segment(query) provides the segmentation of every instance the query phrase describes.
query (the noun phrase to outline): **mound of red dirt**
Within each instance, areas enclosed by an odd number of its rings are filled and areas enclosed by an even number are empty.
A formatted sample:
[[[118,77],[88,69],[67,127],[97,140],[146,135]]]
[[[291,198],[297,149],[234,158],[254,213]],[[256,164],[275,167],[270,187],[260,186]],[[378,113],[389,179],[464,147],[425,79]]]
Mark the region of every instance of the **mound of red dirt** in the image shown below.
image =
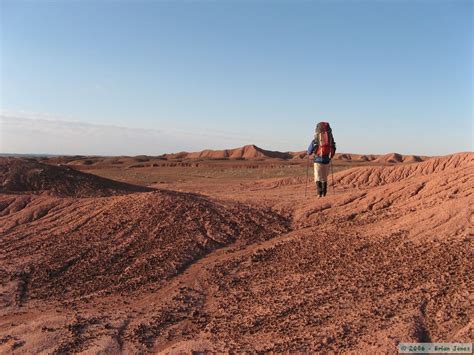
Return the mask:
[[[335,186],[340,195],[328,202],[319,201],[298,210],[294,217],[303,225],[312,224],[325,219],[337,223],[370,223],[370,232],[382,234],[403,230],[407,231],[406,239],[429,240],[450,238],[454,236],[462,237],[467,235],[470,216],[468,207],[474,202],[472,195],[474,176],[474,153],[461,153],[450,156],[432,159],[421,163],[390,167],[364,168],[354,168],[335,174]]]
[[[295,160],[304,159],[307,157],[307,152],[305,151],[301,151],[297,152],[290,152],[289,154],[291,155],[291,159]]]
[[[376,162],[383,163],[402,163],[403,161],[403,157],[401,154],[395,153],[390,153],[379,157],[375,159]]]
[[[189,153],[183,158],[190,159],[224,159],[229,158],[229,151],[227,150],[203,150],[203,151],[191,153]]]
[[[421,162],[424,160],[419,156],[413,155],[403,156],[403,162],[411,163],[416,162]]]
[[[449,172],[450,169],[455,169],[461,167],[471,168],[474,163],[474,154],[470,153],[459,153],[445,157],[433,158],[426,161],[416,164],[388,167],[357,168],[346,170],[335,175],[336,184],[353,187],[364,187],[377,186],[417,177],[424,176],[439,172]]]
[[[239,148],[220,150],[206,150],[198,152],[187,153],[183,152],[174,154],[166,154],[162,156],[171,159],[241,159],[250,159],[248,160],[257,159],[291,159],[293,156],[288,152],[282,152],[265,150],[254,145],[247,145]]]
[[[119,182],[89,174],[78,171],[65,166],[55,166],[41,163],[34,159],[16,158],[0,158],[0,192],[5,193],[19,193],[32,192],[37,193],[46,192],[53,195],[62,196],[87,197],[94,197],[118,195],[136,192],[141,192],[150,191],[153,189]]]
[[[371,155],[354,154],[344,153],[336,153],[334,157],[335,160],[345,161],[349,161],[362,162],[375,160],[377,156]]]
[[[249,159],[263,158],[286,159],[290,159],[291,157],[290,153],[286,152],[282,152],[265,150],[254,145],[248,145],[234,150],[233,151],[231,157]]]
[[[352,160],[352,158],[351,154],[343,153],[344,154],[337,153],[334,158],[340,160],[348,161]]]
[[[159,157],[155,157],[143,155],[131,157],[132,156],[115,156],[111,157],[101,156],[61,156],[45,158],[39,159],[40,162],[46,163],[52,165],[66,165],[76,167],[87,167],[122,166],[126,166],[131,164],[152,162],[161,159]]]
[[[28,275],[28,298],[40,298],[82,296],[98,292],[111,293],[136,290],[140,288],[161,285],[169,278],[181,272],[190,264],[213,250],[234,242],[243,244],[267,239],[287,230],[287,220],[271,212],[257,210],[235,203],[223,203],[210,200],[198,195],[166,191],[154,192],[96,199],[63,199],[47,197],[24,198],[20,196],[21,201],[7,196],[0,201],[4,211],[8,209],[9,213],[2,217],[5,228],[0,242],[2,251],[0,258],[0,265],[8,265],[14,259],[17,271]]]

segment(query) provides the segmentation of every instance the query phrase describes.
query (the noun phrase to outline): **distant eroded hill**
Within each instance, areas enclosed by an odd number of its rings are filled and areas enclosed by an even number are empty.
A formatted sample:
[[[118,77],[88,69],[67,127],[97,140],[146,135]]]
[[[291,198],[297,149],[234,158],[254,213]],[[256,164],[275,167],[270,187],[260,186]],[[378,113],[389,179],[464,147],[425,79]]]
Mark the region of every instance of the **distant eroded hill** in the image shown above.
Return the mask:
[[[57,166],[41,163],[34,159],[20,158],[0,158],[0,192],[5,193],[21,193],[30,192],[37,193],[46,193],[58,196],[85,197],[97,197],[119,195],[135,192],[141,192],[152,191],[152,189],[120,182],[77,171],[66,166]]]

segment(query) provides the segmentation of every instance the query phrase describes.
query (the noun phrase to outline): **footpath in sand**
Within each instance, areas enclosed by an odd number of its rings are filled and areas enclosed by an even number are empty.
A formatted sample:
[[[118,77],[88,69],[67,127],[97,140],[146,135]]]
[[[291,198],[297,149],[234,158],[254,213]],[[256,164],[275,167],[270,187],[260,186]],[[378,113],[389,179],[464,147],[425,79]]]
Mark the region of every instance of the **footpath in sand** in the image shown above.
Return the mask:
[[[416,163],[390,167],[362,167],[345,170],[334,174],[337,189],[325,198],[304,197],[304,177],[260,180],[244,184],[194,186],[190,184],[175,185],[175,191],[158,189],[158,185],[145,188],[111,181],[63,167],[56,167],[25,160],[5,160],[1,161],[0,229],[0,352],[51,352],[125,353],[169,351],[380,351],[396,353],[397,342],[471,342],[473,337],[472,296],[472,207],[474,200],[474,153],[462,153]],[[58,178],[53,187],[45,183],[51,175]]]

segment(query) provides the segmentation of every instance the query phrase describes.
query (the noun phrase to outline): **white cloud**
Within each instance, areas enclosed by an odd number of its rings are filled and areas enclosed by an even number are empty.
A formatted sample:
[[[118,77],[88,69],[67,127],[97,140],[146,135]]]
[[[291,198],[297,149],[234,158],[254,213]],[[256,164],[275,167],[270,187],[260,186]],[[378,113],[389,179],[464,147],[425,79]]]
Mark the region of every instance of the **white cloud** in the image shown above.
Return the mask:
[[[98,155],[135,155],[144,154],[155,155],[169,152],[202,150],[208,148],[219,149],[236,147],[246,144],[253,143],[252,137],[223,132],[203,131],[188,132],[171,130],[147,129],[95,124],[64,119],[59,119],[49,114],[18,112],[9,112],[1,111],[0,116],[0,153],[69,154]]]

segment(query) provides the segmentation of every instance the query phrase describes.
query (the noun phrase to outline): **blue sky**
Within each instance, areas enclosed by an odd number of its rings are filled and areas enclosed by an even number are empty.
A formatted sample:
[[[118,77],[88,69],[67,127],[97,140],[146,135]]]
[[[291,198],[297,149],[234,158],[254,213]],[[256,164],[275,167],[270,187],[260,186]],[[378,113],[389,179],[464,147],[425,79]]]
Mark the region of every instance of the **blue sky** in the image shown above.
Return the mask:
[[[304,150],[310,141],[316,122],[324,120],[331,122],[339,151],[361,153],[400,153],[436,155],[473,150],[472,82],[473,2],[460,0],[406,1],[16,1],[1,0],[1,35],[0,152],[83,154],[157,154],[171,151],[231,148],[250,143],[272,150]]]

